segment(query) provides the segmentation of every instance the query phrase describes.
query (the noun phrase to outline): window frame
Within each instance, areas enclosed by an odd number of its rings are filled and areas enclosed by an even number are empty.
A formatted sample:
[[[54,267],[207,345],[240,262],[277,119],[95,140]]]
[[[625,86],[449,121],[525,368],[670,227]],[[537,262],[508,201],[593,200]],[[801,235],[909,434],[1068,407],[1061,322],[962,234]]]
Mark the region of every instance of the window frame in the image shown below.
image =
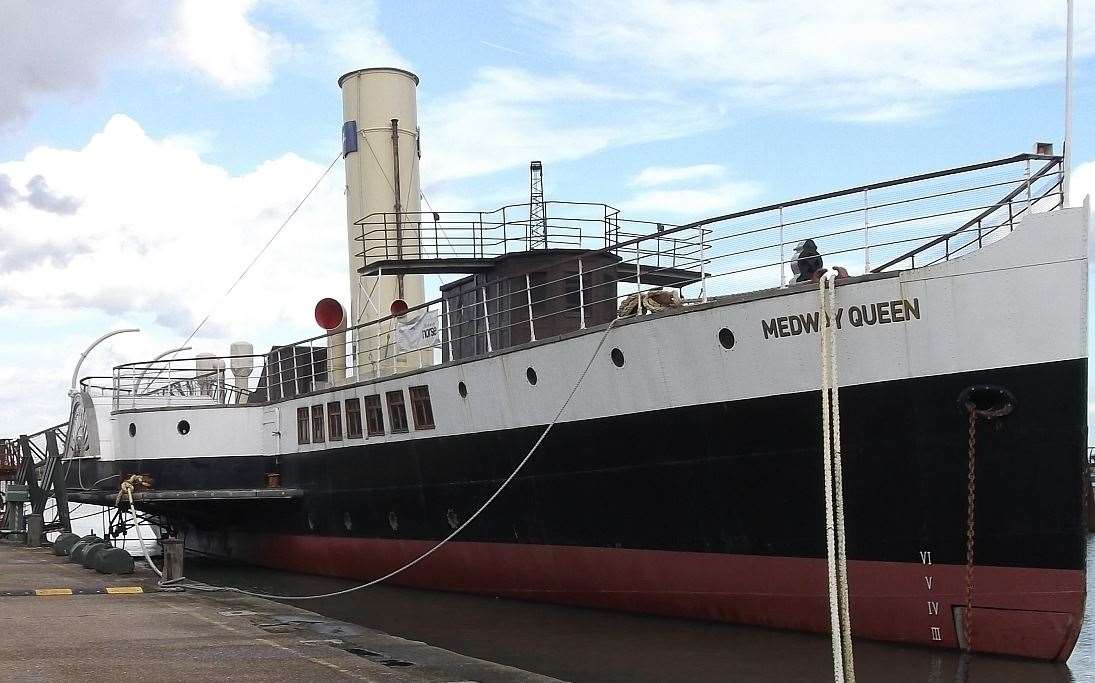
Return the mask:
[[[327,423],[327,436],[329,442],[342,441],[344,437],[344,433],[342,417],[342,406],[341,401],[328,401],[326,405]]]
[[[298,445],[307,445],[311,443],[311,419],[310,410],[308,406],[297,407],[297,441]]]
[[[361,439],[364,435],[362,417],[362,411],[360,398],[355,397],[345,399],[344,413],[346,418],[346,439]],[[353,410],[350,409],[353,405]]]
[[[373,394],[363,397],[362,405],[366,420],[367,436],[385,436],[384,407],[380,394]],[[376,428],[374,431],[374,416],[376,419]]]
[[[311,405],[312,439],[312,444],[321,444],[325,442],[325,426],[326,418],[324,404]]]
[[[409,395],[411,407],[411,415],[415,430],[427,430],[436,428],[436,424],[432,408],[432,404],[428,385],[418,385],[409,387]],[[420,408],[422,408],[422,415],[420,420]]]
[[[402,389],[398,389],[385,392],[385,402],[388,408],[389,426],[389,431],[393,434],[410,433],[410,422],[408,418],[406,400]],[[393,400],[398,396],[398,401]],[[399,418],[397,421],[397,414]]]

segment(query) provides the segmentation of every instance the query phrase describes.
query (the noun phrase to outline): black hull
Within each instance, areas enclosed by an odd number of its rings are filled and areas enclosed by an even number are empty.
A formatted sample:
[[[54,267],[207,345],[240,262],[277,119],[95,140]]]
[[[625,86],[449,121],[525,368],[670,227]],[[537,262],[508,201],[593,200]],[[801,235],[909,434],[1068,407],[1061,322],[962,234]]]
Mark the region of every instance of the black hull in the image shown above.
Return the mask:
[[[819,392],[807,392],[558,424],[522,474],[461,537],[463,541],[804,558],[825,557]],[[958,395],[972,384],[994,384],[1008,389],[1015,397],[1015,412],[1000,420],[980,423],[977,435],[977,565],[1084,570],[1083,487],[1086,481],[1086,359],[845,387],[841,389],[848,549],[852,560],[917,563],[926,551],[936,563],[963,564],[966,544],[967,423]],[[275,457],[205,458],[83,463],[82,481],[135,472],[153,474],[158,489],[262,487],[265,472],[280,471],[283,486],[303,488],[304,498],[296,500],[145,504],[195,530],[429,541],[442,538],[479,507],[524,456],[544,427],[529,428],[390,443],[349,440],[344,448]],[[68,477],[76,485],[75,467]]]

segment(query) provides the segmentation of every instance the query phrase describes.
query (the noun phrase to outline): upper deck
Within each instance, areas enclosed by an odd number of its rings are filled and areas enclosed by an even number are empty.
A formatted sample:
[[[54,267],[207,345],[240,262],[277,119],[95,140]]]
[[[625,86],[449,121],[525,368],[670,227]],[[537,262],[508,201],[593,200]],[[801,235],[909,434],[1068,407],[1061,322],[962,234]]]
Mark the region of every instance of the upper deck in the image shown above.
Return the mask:
[[[115,409],[204,403],[216,405],[278,401],[318,389],[393,374],[397,356],[422,357],[422,349],[432,349],[434,363],[473,358],[510,346],[596,325],[616,315],[642,314],[663,308],[692,305],[731,294],[784,287],[793,281],[794,244],[814,239],[827,267],[842,266],[853,276],[929,265],[963,256],[1006,236],[1030,213],[1056,210],[1062,206],[1060,156],[1025,154],[999,160],[846,189],[678,225],[621,219],[618,211],[604,204],[546,202],[543,220],[529,214],[530,205],[515,205],[489,212],[374,214],[358,221],[369,274],[460,272],[472,277],[455,296],[446,295],[410,309],[403,317],[387,316],[348,329],[352,345],[377,349],[372,357],[360,362],[330,335],[321,335],[252,355],[259,377],[232,383],[224,369],[195,371],[195,359],[132,363],[116,367],[108,385],[91,379],[113,395]],[[538,255],[551,259],[499,271],[498,261]],[[328,359],[337,353],[346,357],[346,372],[329,370]],[[481,283],[473,278],[494,269],[492,279]],[[221,356],[228,366],[241,357]]]

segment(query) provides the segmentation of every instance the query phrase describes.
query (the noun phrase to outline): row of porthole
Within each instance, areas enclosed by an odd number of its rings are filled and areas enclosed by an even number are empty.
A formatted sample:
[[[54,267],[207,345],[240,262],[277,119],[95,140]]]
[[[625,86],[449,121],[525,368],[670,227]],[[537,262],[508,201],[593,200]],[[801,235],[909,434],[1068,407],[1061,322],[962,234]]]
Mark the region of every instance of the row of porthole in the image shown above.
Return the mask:
[[[732,331],[727,328],[721,328],[718,334],[718,338],[721,345],[728,350],[733,348],[735,344],[735,337]],[[626,361],[623,352],[618,348],[613,348],[610,354],[610,358],[616,367],[623,367]],[[538,380],[536,370],[531,366],[526,369],[526,378],[530,385],[536,385]],[[458,384],[458,393],[463,398],[467,398],[467,385],[461,380]]]
[[[721,345],[726,349],[732,349],[735,343],[735,338],[733,332],[727,328],[722,328],[719,332],[718,337]],[[623,352],[618,348],[613,348],[610,354],[611,359],[616,367],[623,367],[626,361]],[[538,380],[536,370],[531,366],[526,369],[526,378],[530,385],[536,385]],[[190,423],[186,420],[181,420],[176,427],[180,435],[187,435],[190,431]],[[461,380],[458,384],[458,393],[462,398],[466,398],[468,393],[466,383]],[[134,438],[136,434],[136,423],[129,423],[129,435]]]
[[[190,433],[191,427],[190,423],[185,419],[178,422],[177,426],[177,430],[179,434],[184,436]],[[135,437],[137,432],[136,424],[131,422],[128,428],[129,437]]]

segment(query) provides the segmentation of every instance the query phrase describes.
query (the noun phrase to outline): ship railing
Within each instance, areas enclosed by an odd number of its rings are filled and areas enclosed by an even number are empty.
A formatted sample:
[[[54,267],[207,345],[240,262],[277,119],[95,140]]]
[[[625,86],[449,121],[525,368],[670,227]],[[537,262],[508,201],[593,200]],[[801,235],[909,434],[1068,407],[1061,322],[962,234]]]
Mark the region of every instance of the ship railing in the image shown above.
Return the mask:
[[[489,211],[456,211],[380,212],[367,215],[357,222],[361,232],[355,239],[363,245],[357,255],[369,263],[488,259],[509,254],[546,249],[590,250],[601,249],[611,250],[619,242],[677,226],[670,223],[620,219],[619,210],[607,204],[578,202],[548,201],[543,204],[543,218],[533,211],[533,204],[513,204]],[[660,245],[643,245],[643,249],[656,249],[656,255],[666,259],[696,251],[699,246],[701,229],[695,228],[666,236]]]
[[[209,369],[199,368],[199,363],[205,363],[208,358],[198,358],[139,363],[132,366],[118,366],[111,377],[88,377],[81,381],[81,387],[90,395],[110,395],[113,399],[112,409],[163,407],[167,406],[229,404],[246,402],[248,390],[235,386],[227,377],[224,369]]]
[[[809,238],[815,241],[828,267],[841,266],[854,276],[907,267],[920,267],[959,257],[1004,237],[1030,215],[1062,207],[1060,158],[1046,155],[1021,156],[806,198],[676,226],[664,226],[633,237],[621,228],[611,245],[563,257],[547,270],[552,277],[529,271],[468,289],[459,297],[438,298],[413,307],[403,316],[386,316],[349,328],[344,349],[328,335],[320,335],[249,357],[261,369],[257,386],[243,385],[235,398],[254,402],[279,400],[351,381],[387,376],[445,362],[467,360],[514,346],[606,323],[618,315],[645,315],[667,307],[687,307],[736,293],[788,286],[793,283],[794,244]],[[134,377],[163,369],[139,363],[115,368],[116,388],[132,390]],[[195,381],[194,369],[180,378],[164,369],[166,383]],[[674,240],[675,234],[693,229],[696,239]],[[675,296],[650,298],[669,289]],[[234,357],[221,357],[229,367]],[[187,358],[170,362],[185,366]]]

